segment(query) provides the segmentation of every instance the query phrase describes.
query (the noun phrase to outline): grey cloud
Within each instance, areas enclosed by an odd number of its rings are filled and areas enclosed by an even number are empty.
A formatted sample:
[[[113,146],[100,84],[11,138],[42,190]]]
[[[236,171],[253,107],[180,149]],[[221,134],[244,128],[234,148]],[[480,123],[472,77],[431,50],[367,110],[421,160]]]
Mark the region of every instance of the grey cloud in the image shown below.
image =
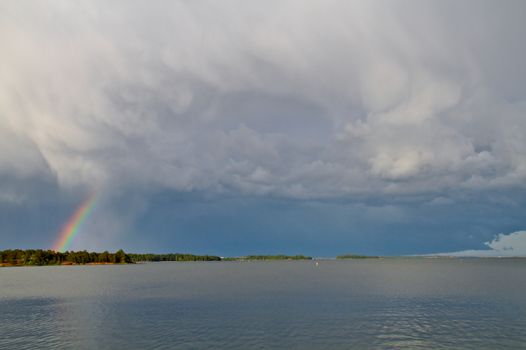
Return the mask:
[[[0,39],[3,57],[0,61],[0,132],[8,140],[18,135],[35,147],[30,155],[21,147],[0,149],[0,171],[16,175],[21,171],[52,173],[63,188],[119,186],[165,187],[180,191],[200,190],[304,198],[387,195],[404,196],[456,190],[475,191],[488,188],[524,187],[526,176],[526,80],[519,70],[526,59],[526,51],[519,43],[526,33],[522,1],[507,4],[442,2],[332,1],[288,1],[249,3],[241,1],[149,2],[14,2],[0,6]]]

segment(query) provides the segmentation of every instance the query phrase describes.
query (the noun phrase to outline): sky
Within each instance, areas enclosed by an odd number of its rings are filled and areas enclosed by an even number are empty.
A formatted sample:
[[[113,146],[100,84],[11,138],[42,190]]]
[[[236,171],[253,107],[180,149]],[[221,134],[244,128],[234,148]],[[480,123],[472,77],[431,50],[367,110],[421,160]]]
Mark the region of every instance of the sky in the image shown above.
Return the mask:
[[[86,198],[95,193],[98,201],[72,243],[71,249],[204,253],[222,255],[287,253],[323,256],[351,253],[383,255],[428,254],[450,252],[487,255],[526,255],[526,44],[526,5],[524,1],[383,0],[151,1],[31,1],[1,1],[0,7],[0,248],[51,248],[65,223]]]

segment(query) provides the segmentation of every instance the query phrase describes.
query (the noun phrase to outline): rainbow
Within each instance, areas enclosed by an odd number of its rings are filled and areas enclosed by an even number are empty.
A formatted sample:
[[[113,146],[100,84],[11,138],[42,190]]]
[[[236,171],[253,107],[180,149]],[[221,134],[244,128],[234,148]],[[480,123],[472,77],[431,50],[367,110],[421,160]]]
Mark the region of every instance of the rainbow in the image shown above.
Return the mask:
[[[68,250],[74,238],[78,232],[80,227],[82,224],[92,211],[95,205],[97,197],[97,193],[92,193],[85,199],[73,214],[62,228],[59,234],[58,238],[53,246],[52,250],[57,251],[63,252]]]

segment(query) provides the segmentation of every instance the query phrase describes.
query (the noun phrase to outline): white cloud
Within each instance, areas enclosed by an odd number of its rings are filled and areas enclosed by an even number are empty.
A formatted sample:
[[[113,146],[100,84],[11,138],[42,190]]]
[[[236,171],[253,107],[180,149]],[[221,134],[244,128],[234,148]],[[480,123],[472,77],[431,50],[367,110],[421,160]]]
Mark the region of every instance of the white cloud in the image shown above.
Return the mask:
[[[21,174],[43,173],[57,177],[61,187],[156,186],[180,190],[228,191],[302,198],[317,198],[356,195],[411,195],[449,190],[524,187],[526,176],[526,80],[520,70],[526,58],[526,50],[520,45],[526,26],[519,15],[521,2],[506,7],[475,3],[471,7],[451,2],[324,1],[307,3],[295,0],[252,3],[234,0],[227,4],[211,1],[122,2],[88,1],[10,2],[1,5],[0,22],[0,137],[0,173]],[[494,40],[503,35],[509,40]]]
[[[471,257],[526,257],[526,231],[519,231],[508,234],[499,234],[491,241],[484,243],[490,249],[484,250],[468,250],[448,253],[434,254],[435,255]]]

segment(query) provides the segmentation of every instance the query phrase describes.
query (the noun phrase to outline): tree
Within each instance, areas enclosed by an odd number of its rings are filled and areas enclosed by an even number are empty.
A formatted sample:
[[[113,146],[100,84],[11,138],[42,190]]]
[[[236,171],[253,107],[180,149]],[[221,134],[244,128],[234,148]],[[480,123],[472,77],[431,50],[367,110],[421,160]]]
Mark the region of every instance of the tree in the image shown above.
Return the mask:
[[[131,262],[131,258],[121,249],[115,253],[115,262],[118,263],[129,263]]]

